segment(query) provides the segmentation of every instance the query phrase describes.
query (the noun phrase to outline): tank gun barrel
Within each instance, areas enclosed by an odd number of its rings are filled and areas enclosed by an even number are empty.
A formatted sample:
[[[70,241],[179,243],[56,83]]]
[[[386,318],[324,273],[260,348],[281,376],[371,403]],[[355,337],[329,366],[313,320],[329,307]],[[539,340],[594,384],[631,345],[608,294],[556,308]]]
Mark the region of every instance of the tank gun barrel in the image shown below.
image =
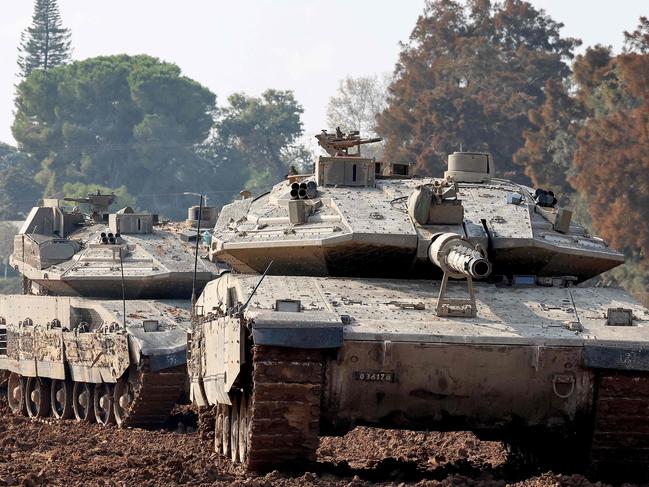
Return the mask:
[[[90,199],[88,198],[77,198],[69,197],[65,197],[64,196],[63,201],[69,202],[84,203],[90,203]]]
[[[431,244],[428,251],[429,260],[444,272],[448,272],[450,276],[455,278],[470,277],[478,279],[485,278],[490,275],[492,267],[488,259],[484,257],[482,253],[471,245],[468,241],[458,234],[452,233],[446,233],[438,236]]]

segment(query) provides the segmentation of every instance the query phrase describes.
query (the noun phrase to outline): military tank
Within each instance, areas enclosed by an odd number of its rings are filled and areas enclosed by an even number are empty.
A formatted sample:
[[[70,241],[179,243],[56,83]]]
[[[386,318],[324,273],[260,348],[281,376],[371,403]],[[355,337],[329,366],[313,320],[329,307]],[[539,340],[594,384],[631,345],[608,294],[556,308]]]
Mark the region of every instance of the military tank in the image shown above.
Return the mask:
[[[186,381],[186,336],[190,321],[189,302],[96,300],[85,298],[24,295],[20,296],[0,296],[0,368],[8,371],[7,396],[9,408],[15,413],[37,418],[51,416],[61,420],[74,418],[78,421],[125,426],[153,426],[164,422],[184,389]]]
[[[219,274],[219,267],[206,259],[195,259],[196,253],[197,227],[205,229],[212,226],[216,215],[214,207],[190,207],[187,222],[161,221],[157,214],[136,212],[129,206],[111,214],[108,209],[116,200],[115,194],[90,194],[85,198],[45,199],[42,205],[32,209],[14,240],[14,249],[9,261],[15,270],[24,276],[27,293],[45,295],[84,296],[121,299],[123,295],[128,299],[189,299],[194,286],[198,292],[208,282]],[[64,206],[66,202],[76,204],[72,207]],[[84,213],[80,205],[89,206]]]
[[[189,368],[192,400],[200,406],[216,405],[216,450],[254,471],[313,460],[319,435],[341,435],[358,425],[429,430],[471,430],[481,438],[507,442],[515,451],[576,467],[646,469],[646,453],[649,446],[649,312],[621,289],[589,285],[598,275],[624,262],[622,255],[572,221],[572,212],[558,206],[555,194],[494,177],[492,158],[487,153],[451,153],[443,178],[412,177],[408,165],[385,163],[362,157],[360,147],[369,141],[357,134],[321,133],[317,139],[328,154],[317,159],[314,174],[290,175],[264,195],[235,202],[222,208],[210,245],[210,258],[226,261],[233,269],[207,285],[197,302],[190,343]]]
[[[97,192],[85,198],[51,199],[32,209],[15,240],[11,263],[24,277],[25,295],[0,297],[0,369],[8,373],[7,396],[10,409],[15,413],[38,417],[51,417],[124,426],[149,426],[163,423],[187,386],[186,337],[190,324],[192,295],[218,274],[219,266],[200,256],[203,252],[201,229],[213,225],[214,209],[201,205],[190,208],[186,222],[161,222],[156,215],[134,211],[131,207],[109,213],[116,196]],[[80,205],[88,205],[84,212]]]

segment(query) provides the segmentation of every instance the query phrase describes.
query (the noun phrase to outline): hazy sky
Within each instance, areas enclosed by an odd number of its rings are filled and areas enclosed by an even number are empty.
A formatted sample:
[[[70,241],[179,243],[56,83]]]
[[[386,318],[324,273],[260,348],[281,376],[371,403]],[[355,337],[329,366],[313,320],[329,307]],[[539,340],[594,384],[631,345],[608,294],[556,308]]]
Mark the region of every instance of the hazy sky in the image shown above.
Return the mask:
[[[73,58],[80,59],[100,55],[123,53],[134,54],[145,53],[179,65],[184,74],[198,81],[216,93],[218,103],[224,103],[228,95],[236,91],[259,95],[265,88],[292,89],[305,109],[304,122],[306,135],[313,135],[325,126],[326,105],[341,78],[391,71],[399,53],[398,41],[406,41],[424,4],[424,0],[183,0],[59,0],[64,25],[72,30]],[[624,31],[636,27],[640,15],[649,15],[649,1],[642,0],[531,0],[534,5],[544,9],[556,20],[565,23],[564,34],[580,38],[588,45],[599,43],[621,47]],[[14,143],[10,130],[12,119],[17,50],[21,31],[30,24],[33,0],[0,0],[0,141]]]

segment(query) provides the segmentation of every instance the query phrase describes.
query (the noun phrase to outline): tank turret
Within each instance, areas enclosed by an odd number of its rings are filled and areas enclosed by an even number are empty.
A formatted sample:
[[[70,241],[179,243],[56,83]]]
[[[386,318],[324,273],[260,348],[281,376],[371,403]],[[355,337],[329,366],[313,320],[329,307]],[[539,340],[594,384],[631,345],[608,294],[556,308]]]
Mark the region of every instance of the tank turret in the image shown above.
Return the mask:
[[[225,206],[215,226],[210,252],[211,259],[225,261],[236,271],[262,273],[270,259],[274,261],[272,274],[373,277],[441,277],[441,273],[430,262],[427,251],[437,234],[451,232],[459,235],[473,246],[480,245],[488,255],[492,270],[492,279],[512,279],[518,275],[531,275],[537,278],[572,276],[580,283],[622,263],[622,255],[572,221],[572,212],[558,206],[553,193],[493,177],[493,160],[489,154],[456,152],[450,155],[444,178],[415,178],[400,171],[384,171],[390,164],[348,153],[346,149],[375,139],[361,139],[358,134],[346,135],[323,132],[316,137],[328,155],[319,157],[315,165],[315,174],[293,175],[275,185],[269,193],[255,198],[247,198]]]
[[[14,249],[9,261],[15,270],[24,276],[28,293],[39,294],[112,298],[143,298],[190,299],[195,278],[197,291],[220,273],[219,265],[199,257],[195,277],[194,268],[197,237],[201,243],[203,238],[196,233],[198,208],[192,207],[186,222],[160,221],[159,216],[148,212],[137,212],[128,206],[112,213],[108,209],[116,200],[116,196],[97,193],[84,198],[46,199],[41,206],[33,208],[14,239]],[[200,227],[205,231],[213,226],[216,220],[215,208],[202,208]],[[78,206],[66,208],[65,201],[89,205],[86,212]],[[200,255],[207,255],[207,249],[199,245]]]

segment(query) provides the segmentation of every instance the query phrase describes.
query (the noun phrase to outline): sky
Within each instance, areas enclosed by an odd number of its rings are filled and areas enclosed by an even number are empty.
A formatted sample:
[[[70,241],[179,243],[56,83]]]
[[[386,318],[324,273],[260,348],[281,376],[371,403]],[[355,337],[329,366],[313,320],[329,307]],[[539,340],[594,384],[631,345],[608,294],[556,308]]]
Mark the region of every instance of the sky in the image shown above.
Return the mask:
[[[177,64],[185,74],[206,86],[217,95],[217,103],[224,104],[231,93],[242,91],[250,95],[257,95],[269,88],[294,90],[297,99],[305,109],[303,120],[306,137],[312,137],[325,127],[327,101],[335,92],[340,80],[349,75],[356,77],[392,71],[398,57],[400,41],[406,42],[423,7],[424,0],[112,0],[59,0],[63,22],[72,32],[73,58],[78,60],[99,55],[119,54],[148,54]],[[533,4],[564,24],[563,35],[581,38],[586,46],[598,43],[621,49],[624,30],[634,30],[641,15],[649,16],[649,1],[638,0],[531,0]],[[0,141],[15,144],[10,128],[13,118],[13,101],[17,69],[16,60],[21,31],[30,24],[34,1],[30,0],[0,0]]]

